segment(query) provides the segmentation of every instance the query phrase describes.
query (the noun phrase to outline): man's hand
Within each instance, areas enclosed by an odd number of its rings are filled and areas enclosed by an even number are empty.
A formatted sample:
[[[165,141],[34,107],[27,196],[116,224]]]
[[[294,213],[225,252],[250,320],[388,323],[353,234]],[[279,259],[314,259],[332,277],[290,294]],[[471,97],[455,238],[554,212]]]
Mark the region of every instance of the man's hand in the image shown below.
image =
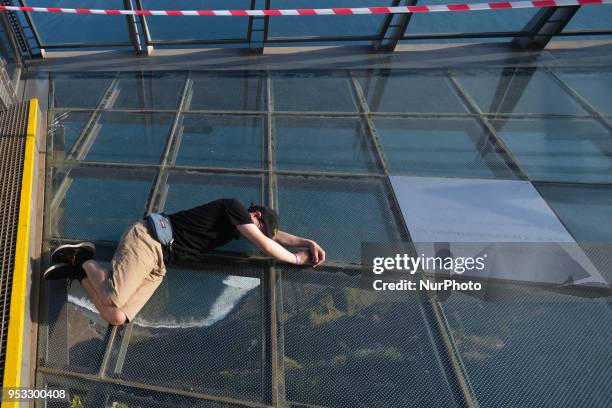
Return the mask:
[[[309,251],[307,250],[301,250],[295,253],[299,262],[298,265],[303,265],[310,264],[311,262],[311,256]]]
[[[309,241],[309,249],[312,256],[312,263],[314,268],[318,267],[320,265],[325,262],[325,257],[326,255],[324,250],[314,241]]]

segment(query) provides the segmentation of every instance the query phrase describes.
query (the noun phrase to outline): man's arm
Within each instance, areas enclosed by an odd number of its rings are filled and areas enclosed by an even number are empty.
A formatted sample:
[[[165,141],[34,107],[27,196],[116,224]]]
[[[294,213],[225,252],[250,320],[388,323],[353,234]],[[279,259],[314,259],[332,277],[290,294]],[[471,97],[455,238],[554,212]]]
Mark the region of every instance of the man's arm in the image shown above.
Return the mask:
[[[323,263],[326,255],[325,252],[315,241],[301,237],[290,234],[282,231],[278,231],[275,236],[273,240],[284,246],[299,247],[305,247],[309,248],[313,258],[313,266],[316,267]]]
[[[287,250],[278,243],[264,235],[255,224],[236,225],[236,227],[241,234],[266,254],[284,262],[301,265],[307,263],[309,260],[309,255],[307,251],[299,251],[294,254]]]

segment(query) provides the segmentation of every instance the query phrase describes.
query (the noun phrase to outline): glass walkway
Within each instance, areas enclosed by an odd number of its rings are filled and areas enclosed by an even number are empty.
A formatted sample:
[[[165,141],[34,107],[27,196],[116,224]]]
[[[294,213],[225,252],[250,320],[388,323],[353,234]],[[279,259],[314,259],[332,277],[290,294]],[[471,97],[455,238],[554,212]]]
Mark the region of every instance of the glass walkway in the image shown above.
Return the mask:
[[[497,180],[529,180],[577,242],[612,243],[612,71],[588,68],[532,68],[509,65],[497,68],[262,71],[81,72],[49,73],[49,95],[43,262],[58,244],[90,239],[98,246],[97,258],[107,265],[124,228],[150,211],[172,212],[225,196],[270,205],[279,211],[282,229],[320,242],[330,261],[317,270],[289,266],[269,260],[243,241],[234,242],[194,264],[170,269],[161,287],[133,322],[120,328],[106,326],[78,283],[43,282],[40,303],[37,379],[39,385],[70,390],[70,405],[48,402],[46,406],[141,407],[293,406],[297,407],[516,406],[606,406],[611,397],[612,355],[609,333],[612,317],[609,300],[594,290],[568,291],[517,282],[498,282],[509,298],[495,301],[459,292],[448,294],[421,292],[388,299],[361,287],[360,243],[411,240],[388,176],[402,175]],[[609,253],[588,254],[608,283],[612,275]]]

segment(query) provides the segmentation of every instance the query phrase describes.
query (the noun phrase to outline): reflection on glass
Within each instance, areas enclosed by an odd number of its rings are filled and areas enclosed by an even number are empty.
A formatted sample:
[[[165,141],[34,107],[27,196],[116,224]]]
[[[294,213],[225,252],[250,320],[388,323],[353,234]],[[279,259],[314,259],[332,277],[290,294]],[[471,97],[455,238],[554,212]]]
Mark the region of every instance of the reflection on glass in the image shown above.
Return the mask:
[[[182,134],[176,164],[181,165],[217,167],[252,168],[262,168],[264,130],[263,121],[259,116],[216,116],[184,115],[182,125]]]
[[[587,113],[561,87],[553,78],[544,72],[531,68],[508,68],[500,70],[495,70],[464,72],[459,72],[452,74],[467,92],[476,102],[483,112],[500,113],[530,113],[553,114],[568,114],[578,115]]]
[[[587,242],[605,242],[612,243],[612,230],[609,225],[609,220],[612,220],[612,187],[608,186],[584,185],[567,185],[541,184],[536,187],[547,202],[555,211],[572,234],[578,241]]]
[[[612,70],[592,70],[584,69],[582,70],[568,70],[558,71],[557,73],[561,79],[588,102],[601,114],[612,114]]]
[[[521,180],[490,180],[474,178],[469,179],[441,177],[392,176],[391,181],[393,189],[412,240],[418,243],[446,242],[483,243],[474,247],[481,251],[489,243],[528,243],[547,242],[552,243],[573,242],[572,238],[550,208],[529,181]],[[432,245],[424,245],[431,251],[435,249]],[[417,244],[417,248],[421,251],[421,246]]]
[[[169,109],[178,109],[181,92],[185,83],[185,73],[126,73],[119,76],[120,80],[118,88],[119,95],[113,106],[115,108]]]
[[[452,113],[456,112],[465,113],[466,109],[453,89],[445,73],[433,71],[393,70],[359,72],[356,76],[367,100],[370,112],[419,112]]]
[[[186,270],[170,269],[161,285],[135,320],[134,328],[127,351],[121,377],[129,380],[185,389],[259,400],[263,397],[261,387],[263,363],[262,356],[264,345],[262,334],[263,318],[259,288],[260,270],[254,267],[221,267],[209,266],[200,270]],[[233,275],[231,271],[242,270],[247,276]]]
[[[84,134],[85,125],[92,116],[94,112],[59,112],[54,115],[55,119],[49,129],[54,139],[54,153],[56,159],[73,153],[73,158],[82,157],[86,161],[94,161],[124,163],[159,163],[164,145],[174,116],[169,114],[105,112],[100,115],[94,115],[95,120]],[[75,141],[80,142],[75,147]]]
[[[612,134],[596,122],[592,120],[568,119],[556,119],[549,118],[534,120],[497,120],[492,122],[497,129],[501,137],[532,180],[560,181],[571,182],[612,182]]]
[[[360,278],[347,276],[339,272],[334,273],[324,270],[296,270],[292,268],[284,271],[282,286],[285,382],[288,401],[313,406],[338,407],[389,407],[393,406],[454,407],[456,391],[449,378],[453,373],[447,372],[444,351],[437,349],[434,340],[436,334],[430,331],[429,320],[434,318],[425,300],[418,293],[403,293],[392,298],[359,287]]]
[[[401,239],[382,180],[309,177],[286,177],[278,178],[278,198],[281,229],[316,241],[325,249],[328,259],[338,261],[360,262],[360,242],[383,241],[391,241]]]
[[[442,305],[454,341],[479,404],[486,407],[505,406],[535,406],[544,407],[567,406],[605,406],[606,397],[612,366],[608,364],[612,357],[609,341],[609,328],[612,324],[612,315],[605,300],[596,299],[583,299],[570,295],[562,295],[535,289],[514,288],[508,284],[495,288],[486,287],[483,300],[455,291]],[[494,300],[494,295],[500,295],[503,299]]]
[[[95,108],[99,103],[112,82],[116,75],[112,73],[71,73],[69,74],[52,74],[50,87],[52,88],[52,106],[58,108]],[[87,93],[82,91],[87,89]]]
[[[612,188],[608,185],[599,185],[543,184],[537,184],[538,191],[557,214],[563,223],[596,267],[600,273],[607,281],[609,287],[612,280],[612,230],[609,225],[609,221],[612,220]]]
[[[53,178],[53,186],[50,193],[51,205],[57,201],[57,208],[52,208],[52,230],[50,235],[75,239],[119,241],[124,230],[130,225],[143,217],[146,210],[146,203],[155,173],[141,170],[136,174],[129,170],[91,169],[63,168],[58,170]],[[60,195],[67,189],[64,197]],[[64,178],[68,170],[68,177]],[[56,197],[59,192],[60,196]]]
[[[504,159],[496,151],[487,132],[473,119],[375,119],[375,125],[381,139],[386,159],[393,174],[410,174],[422,176],[468,177],[511,179],[516,178]]]
[[[83,132],[86,124],[94,112],[72,112],[66,111],[64,112],[49,112],[50,122],[48,126],[48,137],[52,142],[52,147],[48,152],[55,159],[62,160],[72,153],[77,153],[71,151],[75,148],[74,143]]]
[[[231,73],[231,72],[198,73],[194,72],[191,76],[193,83],[193,93],[191,99],[190,110],[223,110],[246,111],[256,111],[263,110],[263,98],[264,92],[262,76],[258,73],[240,72]]]
[[[349,118],[308,118],[282,117],[275,120],[275,129],[277,153],[276,159],[277,169],[347,172],[378,172],[373,149],[370,142],[370,138],[361,119]]]
[[[298,72],[292,73],[275,73],[272,78],[274,99],[274,110],[279,111],[323,111],[346,112],[357,112],[357,107],[353,94],[351,81],[346,73],[337,74],[304,72]]]

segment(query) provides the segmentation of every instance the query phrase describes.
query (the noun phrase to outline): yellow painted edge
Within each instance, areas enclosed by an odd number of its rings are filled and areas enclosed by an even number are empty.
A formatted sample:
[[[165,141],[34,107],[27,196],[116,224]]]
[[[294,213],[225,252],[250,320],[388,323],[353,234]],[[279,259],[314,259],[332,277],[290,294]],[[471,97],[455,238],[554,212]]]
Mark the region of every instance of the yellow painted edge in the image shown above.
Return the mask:
[[[22,187],[21,191],[14,270],[13,275],[8,330],[3,387],[21,387],[21,369],[23,354],[23,343],[24,337],[27,282],[29,267],[29,249],[31,225],[31,218],[36,148],[35,150],[38,113],[38,99],[31,99],[29,105],[29,109],[25,150],[23,166]],[[16,402],[3,402],[1,407],[18,407]]]

